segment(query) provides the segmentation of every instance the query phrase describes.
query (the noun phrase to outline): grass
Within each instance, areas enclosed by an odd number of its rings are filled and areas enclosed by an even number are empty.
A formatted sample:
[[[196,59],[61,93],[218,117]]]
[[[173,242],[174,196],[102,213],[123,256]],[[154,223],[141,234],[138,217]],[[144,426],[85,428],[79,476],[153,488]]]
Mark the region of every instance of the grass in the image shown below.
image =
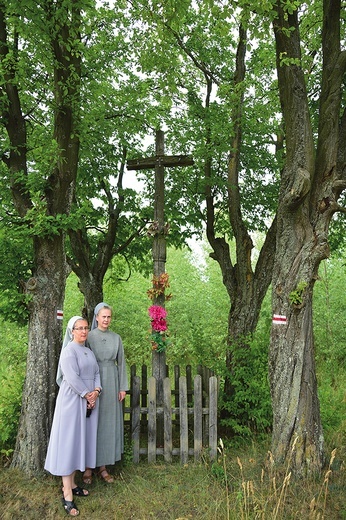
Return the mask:
[[[330,464],[319,478],[295,481],[286,469],[275,469],[271,455],[265,444],[253,444],[241,449],[225,447],[221,441],[218,461],[211,464],[204,460],[199,463],[191,462],[185,465],[177,463],[169,464],[159,461],[152,465],[144,461],[137,465],[129,463],[111,468],[116,477],[114,484],[109,485],[94,476],[93,484],[89,487],[91,494],[88,498],[76,498],[76,503],[80,510],[79,518],[119,520],[187,520],[191,519],[206,520],[289,520],[293,519],[316,520],[346,520],[346,469],[342,461],[345,452],[334,450],[330,456]],[[0,520],[58,519],[67,517],[60,502],[60,479],[52,476],[29,479],[19,471],[1,466],[0,471]]]

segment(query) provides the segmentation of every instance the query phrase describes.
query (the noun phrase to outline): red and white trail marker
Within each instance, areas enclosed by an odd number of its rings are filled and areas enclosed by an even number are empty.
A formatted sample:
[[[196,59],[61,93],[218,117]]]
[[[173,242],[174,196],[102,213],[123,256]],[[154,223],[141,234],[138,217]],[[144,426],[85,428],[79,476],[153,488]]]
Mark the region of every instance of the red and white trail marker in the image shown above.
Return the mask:
[[[287,323],[287,319],[286,316],[277,314],[274,314],[273,316],[272,323],[278,325],[285,325]]]

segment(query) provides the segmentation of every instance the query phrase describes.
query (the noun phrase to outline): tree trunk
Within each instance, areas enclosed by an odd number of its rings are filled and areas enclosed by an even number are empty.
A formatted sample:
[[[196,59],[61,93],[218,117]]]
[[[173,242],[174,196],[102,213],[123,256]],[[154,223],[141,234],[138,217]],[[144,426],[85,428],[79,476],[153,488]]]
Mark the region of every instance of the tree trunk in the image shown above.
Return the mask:
[[[16,444],[11,466],[20,468],[29,474],[34,474],[41,470],[44,463],[54,409],[57,389],[56,380],[56,372],[57,362],[60,352],[62,333],[62,320],[57,318],[57,311],[63,309],[66,275],[66,267],[63,243],[64,239],[62,234],[50,240],[35,239],[34,243],[36,262],[37,267],[33,277],[29,279],[26,285],[26,290],[31,299],[30,306],[29,334],[26,377],[23,390],[22,407]]]
[[[72,254],[68,256],[68,263],[79,279],[79,288],[84,297],[84,304],[81,314],[91,323],[93,318],[95,306],[103,300],[103,283],[105,275],[114,257],[123,253],[140,234],[146,225],[145,219],[135,229],[128,228],[128,236],[120,243],[119,236],[124,236],[123,223],[125,196],[124,197],[123,181],[127,151],[125,146],[122,151],[122,159],[117,178],[116,196],[104,180],[102,179],[97,190],[105,193],[108,204],[105,211],[106,223],[102,232],[93,228],[89,235],[88,230],[90,226],[85,221],[78,230],[74,229],[68,232]],[[77,205],[78,192],[74,203]],[[95,245],[95,236],[99,237]],[[117,247],[114,245],[118,241]]]
[[[302,303],[287,309],[286,323],[273,324],[271,340],[270,371],[269,369],[272,392],[272,399],[274,414],[272,442],[274,459],[279,463],[287,462],[295,473],[306,473],[319,471],[324,463],[324,446],[316,379],[314,343],[312,325],[312,283],[303,290]],[[292,277],[289,273],[286,287],[280,286],[280,292],[287,294],[288,286],[291,282]],[[309,260],[309,251],[305,260]],[[277,296],[274,301],[278,301]]]
[[[286,132],[286,162],[282,175],[278,213],[278,223],[276,253],[273,275],[273,321],[270,346],[269,371],[273,408],[273,425],[272,448],[274,459],[280,463],[285,461],[298,474],[320,472],[324,462],[323,436],[317,390],[312,323],[312,293],[321,260],[328,257],[329,251],[327,240],[329,224],[333,214],[338,208],[336,201],[345,175],[343,166],[335,167],[343,155],[338,150],[345,148],[345,117],[340,122],[342,77],[345,71],[345,54],[340,54],[340,1],[324,1],[323,51],[324,55],[320,104],[318,145],[315,152],[304,73],[301,67],[299,23],[297,12],[288,15],[282,2],[277,3],[277,17],[274,23],[279,91]],[[283,55],[287,60],[281,63]],[[277,321],[275,315],[281,316]]]
[[[241,198],[239,184],[239,168],[242,138],[242,123],[243,101],[242,88],[238,88],[238,101],[233,103],[232,107],[231,119],[234,123],[233,135],[230,144],[230,149],[228,169],[228,210],[230,225],[236,244],[236,261],[233,265],[228,244],[224,237],[216,237],[215,224],[215,209],[212,191],[212,168],[210,160],[205,162],[207,221],[207,238],[213,250],[210,256],[218,262],[222,273],[223,281],[230,299],[230,307],[228,323],[228,349],[226,353],[226,363],[227,373],[224,386],[224,397],[225,401],[232,399],[234,395],[234,386],[232,382],[232,372],[233,368],[232,349],[241,349],[248,348],[248,339],[256,329],[263,300],[266,294],[271,281],[272,272],[276,242],[276,219],[274,219],[267,233],[266,238],[259,255],[255,269],[252,264],[252,257],[253,243],[242,214]],[[234,82],[236,86],[240,86],[244,80],[245,76],[246,29],[240,25]],[[211,82],[208,83],[206,107],[210,106]],[[207,132],[207,147],[211,147],[210,128]],[[226,406],[221,414],[223,418],[227,418],[229,414]]]
[[[228,344],[229,348],[226,353],[226,359],[227,375],[225,379],[224,389],[225,399],[232,399],[234,392],[232,381],[233,364],[232,353],[233,348],[248,349],[248,341],[256,329],[263,300],[267,292],[271,280],[274,261],[276,233],[276,218],[267,233],[266,239],[263,245],[254,271],[250,270],[251,260],[248,264],[238,261],[236,266],[230,266],[225,258],[219,263],[222,271],[224,284],[230,296],[231,304],[228,320]],[[237,248],[237,258],[251,258],[251,243],[244,241],[239,241]],[[221,417],[226,418],[228,413],[224,412]],[[227,276],[227,272],[236,274],[232,276]],[[248,382],[244,381],[245,387]],[[238,282],[233,282],[233,278]]]
[[[81,315],[86,318],[90,326],[93,320],[95,307],[101,302],[104,301],[103,292],[103,277],[102,280],[95,279],[89,271],[85,277],[81,276],[78,285],[79,290],[81,291],[84,297],[84,305],[81,311]]]
[[[47,105],[47,114],[55,113],[52,117],[53,135],[46,138],[56,142],[57,148],[54,157],[50,157],[50,165],[47,169],[47,156],[28,174],[28,154],[27,133],[26,118],[22,110],[20,95],[22,86],[18,84],[17,65],[15,59],[9,58],[6,11],[4,5],[0,5],[0,29],[1,49],[0,56],[5,70],[5,89],[7,97],[2,114],[10,142],[9,153],[5,161],[9,171],[13,202],[18,215],[22,218],[21,225],[28,230],[28,236],[33,237],[35,270],[25,286],[30,298],[27,368],[23,394],[20,422],[12,465],[30,475],[42,470],[47,447],[57,388],[55,381],[58,358],[62,342],[62,321],[57,319],[57,311],[63,309],[64,295],[67,271],[66,267],[63,228],[65,224],[60,225],[61,217],[69,214],[75,186],[79,152],[78,128],[80,121],[80,33],[81,21],[79,7],[73,2],[56,5],[52,2],[46,2],[42,11],[33,12],[32,16],[46,16],[41,26],[45,34],[37,33],[36,38],[51,42],[48,55],[51,59],[47,69],[55,73],[51,83],[54,109],[50,112]],[[32,186],[31,175],[42,188],[38,193]],[[19,47],[11,55],[20,61],[21,51]],[[14,38],[17,45],[21,38]]]

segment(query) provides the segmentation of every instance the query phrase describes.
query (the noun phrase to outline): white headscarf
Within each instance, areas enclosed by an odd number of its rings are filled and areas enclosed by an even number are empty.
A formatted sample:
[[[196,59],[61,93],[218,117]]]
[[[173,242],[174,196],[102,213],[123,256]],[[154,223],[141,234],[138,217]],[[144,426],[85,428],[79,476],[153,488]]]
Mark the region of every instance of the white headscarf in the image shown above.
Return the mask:
[[[104,302],[103,301],[96,306],[94,310],[94,314],[91,327],[91,331],[92,330],[98,327],[97,319],[96,319],[98,314],[101,309],[105,307],[111,309],[110,305]]]
[[[73,316],[69,321],[67,326],[66,331],[61,350],[63,350],[66,346],[73,338],[73,328],[77,320],[83,320],[85,319],[80,316]],[[60,361],[57,370],[56,381],[59,386],[60,386],[63,378],[63,376],[60,365]]]

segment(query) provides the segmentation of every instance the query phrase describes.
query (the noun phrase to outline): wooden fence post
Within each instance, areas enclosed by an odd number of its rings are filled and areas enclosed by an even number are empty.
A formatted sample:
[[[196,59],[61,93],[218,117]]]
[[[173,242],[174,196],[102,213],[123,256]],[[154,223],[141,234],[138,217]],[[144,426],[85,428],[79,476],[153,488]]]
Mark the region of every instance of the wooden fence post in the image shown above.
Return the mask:
[[[156,378],[152,376],[149,378],[148,391],[148,462],[156,462],[156,440],[157,434],[156,430],[157,416],[157,389]]]
[[[147,406],[147,402],[148,380],[148,374],[147,367],[146,365],[142,365],[141,372],[142,376],[142,380],[141,401],[141,406],[144,408],[148,407]],[[147,420],[147,415],[143,413],[141,416],[141,424],[145,427],[147,426],[148,418]]]
[[[169,378],[165,378],[163,382],[164,397],[164,401],[163,405],[164,409],[163,411],[164,415],[164,459],[167,463],[172,461],[172,451],[173,447],[172,432],[172,401],[171,384]]]
[[[174,405],[177,410],[179,409],[179,386],[180,370],[180,366],[175,364],[174,369]],[[174,418],[174,423],[175,425],[179,425],[179,420],[180,420],[179,416],[179,412],[176,412]]]
[[[200,459],[202,450],[202,419],[203,415],[202,402],[202,379],[200,375],[196,375],[194,381],[194,458],[196,462]]]
[[[217,456],[217,404],[218,384],[217,377],[213,376],[209,380],[209,436],[210,460],[216,460]]]
[[[133,443],[133,459],[134,463],[139,463],[140,437],[140,391],[140,377],[134,376],[132,379],[131,412],[132,441]]]
[[[188,424],[187,401],[187,381],[186,376],[181,376],[179,380],[179,391],[180,429],[180,459],[183,464],[188,463]]]
[[[191,365],[187,365],[186,368],[187,388],[187,399],[188,405],[191,405],[193,401],[192,388],[192,374]]]

